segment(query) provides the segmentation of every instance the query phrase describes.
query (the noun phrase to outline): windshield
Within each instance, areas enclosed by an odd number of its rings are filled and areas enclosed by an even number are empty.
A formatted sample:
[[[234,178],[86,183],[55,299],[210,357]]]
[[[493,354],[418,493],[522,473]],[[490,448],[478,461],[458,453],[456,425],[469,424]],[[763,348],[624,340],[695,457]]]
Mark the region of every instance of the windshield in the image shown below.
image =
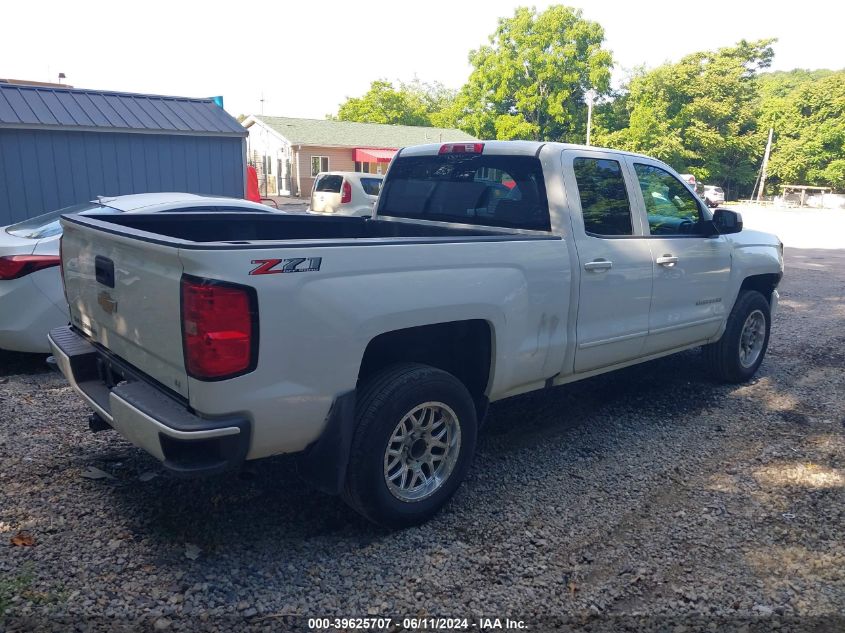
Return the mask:
[[[70,206],[22,221],[6,228],[6,232],[14,236],[29,239],[42,239],[62,234],[60,219],[62,215],[75,213],[79,214],[102,213],[119,213],[118,210],[92,202],[87,202]]]
[[[401,157],[395,159],[385,180],[379,200],[378,215],[534,230],[550,230],[550,220],[542,169],[539,159],[533,156],[445,154],[441,155]]]

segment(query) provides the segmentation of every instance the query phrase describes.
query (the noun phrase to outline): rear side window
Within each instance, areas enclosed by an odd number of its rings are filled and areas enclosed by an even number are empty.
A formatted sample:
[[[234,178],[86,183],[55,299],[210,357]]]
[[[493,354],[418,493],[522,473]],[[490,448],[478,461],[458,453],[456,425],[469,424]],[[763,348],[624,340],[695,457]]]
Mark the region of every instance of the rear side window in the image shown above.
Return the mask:
[[[381,188],[382,182],[382,178],[361,178],[360,182],[364,191],[368,195],[377,196]]]
[[[343,177],[339,175],[323,175],[317,179],[315,186],[315,191],[320,192],[339,193],[342,187]]]
[[[633,235],[631,209],[624,178],[620,163],[614,160],[585,158],[574,158],[573,165],[581,203],[585,232],[597,236],[622,236]]]
[[[378,208],[379,215],[531,230],[550,230],[549,212],[541,164],[537,157],[472,154],[445,154],[434,156],[396,157],[385,180]]]

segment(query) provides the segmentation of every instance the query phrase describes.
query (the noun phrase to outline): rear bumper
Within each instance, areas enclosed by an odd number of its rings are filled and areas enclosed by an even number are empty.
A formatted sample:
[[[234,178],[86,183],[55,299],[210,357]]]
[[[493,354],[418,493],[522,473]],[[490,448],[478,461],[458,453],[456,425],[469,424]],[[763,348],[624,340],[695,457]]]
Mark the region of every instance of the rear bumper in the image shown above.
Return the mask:
[[[187,404],[97,348],[71,328],[66,326],[53,329],[48,338],[58,367],[71,385],[106,422],[132,443],[159,459],[172,472],[183,475],[204,475],[221,471],[243,463],[249,449],[251,430],[250,421],[244,417],[205,418],[190,411]]]

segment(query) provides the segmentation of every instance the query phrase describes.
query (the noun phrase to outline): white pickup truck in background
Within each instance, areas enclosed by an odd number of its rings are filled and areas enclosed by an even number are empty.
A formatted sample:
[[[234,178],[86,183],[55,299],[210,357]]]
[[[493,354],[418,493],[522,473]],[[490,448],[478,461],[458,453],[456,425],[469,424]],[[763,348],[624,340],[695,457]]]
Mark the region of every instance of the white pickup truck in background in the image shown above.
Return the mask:
[[[58,367],[95,411],[91,428],[112,427],[177,473],[206,474],[275,454],[296,453],[302,477],[322,490],[339,493],[361,514],[385,526],[406,526],[428,519],[451,497],[470,467],[479,426],[489,402],[562,384],[701,345],[716,377],[733,383],[750,379],[763,361],[783,270],[782,245],[773,235],[743,230],[739,214],[718,208],[714,214],[666,164],[644,156],[590,147],[534,142],[478,142],[405,148],[393,159],[372,218],[261,214],[70,215],[63,219],[63,274],[72,323],[49,334]]]

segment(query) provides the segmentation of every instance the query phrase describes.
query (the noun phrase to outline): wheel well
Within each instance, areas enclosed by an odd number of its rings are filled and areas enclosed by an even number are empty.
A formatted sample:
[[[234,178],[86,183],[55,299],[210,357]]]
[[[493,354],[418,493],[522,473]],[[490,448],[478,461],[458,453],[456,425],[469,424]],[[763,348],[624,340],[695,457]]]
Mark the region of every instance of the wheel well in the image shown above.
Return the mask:
[[[782,275],[778,273],[768,273],[748,277],[743,280],[740,290],[755,290],[759,292],[765,297],[767,301],[771,303],[771,295],[779,283]]]
[[[452,374],[462,381],[477,403],[483,402],[490,375],[492,339],[492,332],[488,322],[481,320],[466,320],[414,327],[381,334],[370,341],[365,351],[358,376],[359,384],[367,378],[384,367],[399,362],[417,362],[439,368]]]

